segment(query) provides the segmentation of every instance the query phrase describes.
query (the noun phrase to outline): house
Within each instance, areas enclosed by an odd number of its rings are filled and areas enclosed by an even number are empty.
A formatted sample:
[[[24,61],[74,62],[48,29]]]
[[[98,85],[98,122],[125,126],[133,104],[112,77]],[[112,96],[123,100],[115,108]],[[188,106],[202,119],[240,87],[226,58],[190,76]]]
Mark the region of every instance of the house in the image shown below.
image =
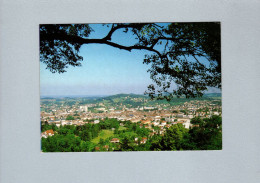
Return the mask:
[[[151,125],[150,124],[148,125],[144,125],[144,128],[149,129]]]
[[[167,123],[166,121],[162,121],[161,123],[164,127]]]
[[[67,121],[63,120],[62,119],[61,124],[63,126],[68,124],[68,122]]]
[[[165,132],[164,131],[162,128],[159,132],[160,136],[161,135]]]
[[[100,121],[98,120],[94,120],[94,124],[98,124]]]
[[[119,139],[117,138],[113,138],[113,140],[112,138],[110,142],[113,143],[119,143]]]
[[[155,116],[154,119],[156,121],[160,121],[161,120],[161,116]]]
[[[167,128],[170,128],[171,126],[172,125],[168,124],[164,126]]]
[[[109,146],[108,145],[104,145],[103,148],[104,149],[107,151],[109,150]]]
[[[188,118],[183,124],[185,128],[189,129],[191,126],[190,120]]]
[[[157,122],[153,122],[154,127],[155,126],[158,126],[160,124],[157,120]]]
[[[184,114],[180,113],[179,114],[178,113],[176,117],[179,118],[183,118],[184,116]]]
[[[48,138],[46,137],[53,136],[54,135],[54,131],[51,129],[52,130],[48,130],[42,133],[41,134],[41,139],[43,137],[44,138]]]
[[[191,119],[179,119],[177,123],[179,123],[183,124],[185,128],[189,129],[191,125],[190,120]]]
[[[144,124],[150,124],[152,122],[149,120],[142,120],[141,123]]]
[[[219,115],[219,112],[213,112],[213,115]]]
[[[167,117],[166,119],[165,117],[165,121],[168,122],[173,122],[174,120],[174,118]]]
[[[49,116],[49,119],[54,121],[55,120],[55,116]]]
[[[136,123],[140,121],[140,119],[132,119],[130,120],[132,123]]]
[[[140,144],[145,144],[147,140],[146,136],[145,138],[144,136],[140,142]]]
[[[193,115],[187,115],[188,118],[191,119],[193,118]]]

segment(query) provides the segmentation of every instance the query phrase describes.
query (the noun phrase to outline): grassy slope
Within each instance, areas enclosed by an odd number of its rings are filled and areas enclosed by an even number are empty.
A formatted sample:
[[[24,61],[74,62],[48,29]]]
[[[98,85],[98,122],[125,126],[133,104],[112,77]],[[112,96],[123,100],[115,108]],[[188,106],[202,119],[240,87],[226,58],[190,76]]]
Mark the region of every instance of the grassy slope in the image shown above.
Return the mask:
[[[96,143],[96,144],[99,143],[99,142],[101,138],[105,140],[106,139],[113,136],[114,134],[112,130],[102,130],[99,135],[99,136],[91,140],[91,142]]]
[[[118,128],[119,132],[121,130],[125,130],[126,128],[127,127],[119,126],[119,130]]]

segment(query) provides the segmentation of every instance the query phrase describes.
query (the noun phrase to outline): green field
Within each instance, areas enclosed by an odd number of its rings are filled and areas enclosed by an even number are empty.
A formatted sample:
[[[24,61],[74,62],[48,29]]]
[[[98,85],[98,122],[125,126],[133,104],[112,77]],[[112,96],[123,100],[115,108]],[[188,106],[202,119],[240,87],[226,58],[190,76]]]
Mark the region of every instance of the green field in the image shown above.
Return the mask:
[[[99,135],[99,136],[91,140],[91,142],[96,143],[96,144],[99,143],[99,142],[101,138],[105,140],[106,139],[113,136],[114,134],[115,133],[111,130],[102,130]]]
[[[121,131],[119,130],[124,130],[128,128],[121,126],[120,125],[118,130]]]

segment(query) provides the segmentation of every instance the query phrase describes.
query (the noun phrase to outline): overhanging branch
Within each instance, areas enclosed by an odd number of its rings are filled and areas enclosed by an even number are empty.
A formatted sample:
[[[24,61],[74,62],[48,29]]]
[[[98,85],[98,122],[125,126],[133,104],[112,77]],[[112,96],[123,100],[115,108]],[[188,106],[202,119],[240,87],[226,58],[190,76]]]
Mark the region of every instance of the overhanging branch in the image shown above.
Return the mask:
[[[154,52],[160,57],[162,57],[162,56],[159,51],[156,50],[152,47],[133,45],[135,46],[126,46],[113,42],[109,41],[109,35],[102,39],[89,39],[71,35],[60,33],[49,34],[41,33],[41,41],[47,40],[50,41],[58,40],[63,41],[67,41],[68,43],[75,44],[82,44],[80,45],[87,44],[104,44],[117,48],[129,51],[136,50],[146,50]],[[111,31],[109,32],[113,32],[116,30],[120,28],[118,27]]]

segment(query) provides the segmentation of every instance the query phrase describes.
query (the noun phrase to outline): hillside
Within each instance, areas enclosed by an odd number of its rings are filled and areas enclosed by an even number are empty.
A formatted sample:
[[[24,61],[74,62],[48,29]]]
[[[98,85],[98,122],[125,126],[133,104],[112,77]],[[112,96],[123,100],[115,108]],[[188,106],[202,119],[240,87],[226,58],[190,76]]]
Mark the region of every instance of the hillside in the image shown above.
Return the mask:
[[[152,100],[147,96],[143,95],[131,94],[120,94],[104,97],[97,98],[91,99],[85,99],[80,102],[80,104],[91,104],[89,103],[96,104],[101,103],[105,106],[111,106],[115,105],[116,106],[120,105],[124,105],[128,107],[136,107],[145,105],[146,106],[151,106],[163,104],[172,105],[180,105],[186,102],[188,102],[194,100],[210,100],[221,99],[221,94],[219,93],[212,93],[208,94],[205,94],[203,97],[199,98],[190,98],[188,99],[184,97],[176,98],[178,97],[174,98],[171,102],[164,100]]]
[[[119,106],[125,106],[131,108],[146,106],[169,105],[173,106],[177,105],[181,105],[187,102],[195,100],[208,100],[212,101],[217,104],[221,104],[221,93],[209,93],[200,98],[184,98],[186,97],[175,98],[171,101],[161,100],[151,100],[148,96],[135,94],[120,94],[103,97],[74,97],[52,98],[42,98],[41,100],[41,104],[50,105],[56,104],[57,105],[66,105],[70,106],[75,105],[85,105],[87,104],[102,105],[105,107],[111,107],[122,108]]]

